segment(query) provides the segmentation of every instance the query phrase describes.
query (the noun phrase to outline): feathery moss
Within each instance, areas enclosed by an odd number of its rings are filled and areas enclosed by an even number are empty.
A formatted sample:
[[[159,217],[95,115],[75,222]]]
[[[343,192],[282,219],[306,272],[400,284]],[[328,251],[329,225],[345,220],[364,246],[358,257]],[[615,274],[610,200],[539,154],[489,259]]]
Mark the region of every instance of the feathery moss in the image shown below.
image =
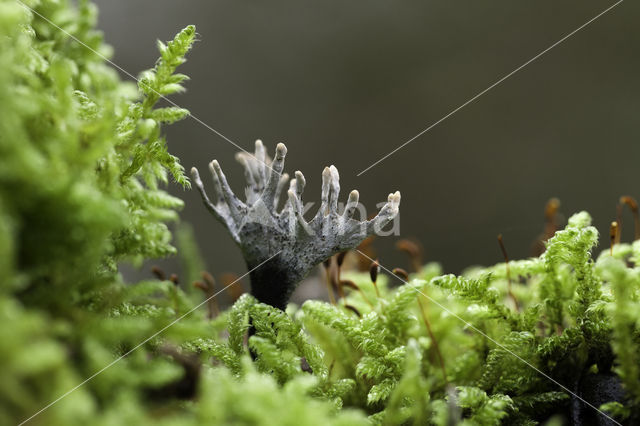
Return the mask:
[[[170,178],[187,189],[190,185],[177,158],[170,154],[162,127],[186,117],[189,112],[176,106],[156,107],[161,97],[180,92],[188,77],[176,72],[196,38],[195,28],[187,27],[168,43],[158,43],[160,58],[153,68],[142,73],[138,86],[122,80],[103,58],[111,53],[95,28],[96,9],[89,1],[47,0],[0,0],[0,297],[0,425],[30,420],[43,424],[274,424],[317,425],[324,424],[533,424],[558,416],[575,419],[591,412],[576,394],[621,421],[636,422],[640,408],[640,242],[618,245],[592,258],[599,237],[586,212],[572,216],[567,227],[555,234],[540,257],[500,264],[491,267],[470,269],[460,276],[444,275],[437,264],[427,264],[404,284],[391,276],[379,276],[377,293],[368,275],[344,272],[355,285],[337,305],[312,300],[283,312],[245,295],[215,318],[210,318],[200,296],[165,279],[125,284],[117,269],[119,262],[139,262],[176,253],[168,224],[176,220],[182,202],[162,189]],[[196,279],[203,265],[188,227],[178,234],[187,282]],[[250,324],[256,331],[248,338]]]

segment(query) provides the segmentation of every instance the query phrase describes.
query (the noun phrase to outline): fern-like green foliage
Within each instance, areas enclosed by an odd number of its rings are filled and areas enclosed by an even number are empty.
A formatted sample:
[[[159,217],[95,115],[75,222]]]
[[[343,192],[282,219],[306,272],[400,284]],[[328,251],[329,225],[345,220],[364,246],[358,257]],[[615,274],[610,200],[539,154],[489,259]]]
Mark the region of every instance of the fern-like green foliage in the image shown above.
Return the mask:
[[[617,365],[613,368],[623,379],[630,397],[634,404],[640,404],[640,333],[638,319],[638,314],[640,307],[640,269],[627,267],[625,260],[603,255],[598,262],[598,270],[606,280],[610,282],[613,295],[613,303],[605,306],[609,315],[607,320],[611,322],[611,332],[613,333],[612,346],[617,358]],[[640,241],[636,241],[633,245],[634,253],[640,248]]]
[[[371,422],[378,424],[533,424],[557,414],[570,418],[570,399],[581,393],[581,378],[594,374],[618,376],[626,397],[603,406],[609,416],[628,417],[637,410],[638,372],[637,287],[640,280],[635,269],[623,263],[636,255],[640,244],[618,246],[613,258],[605,251],[596,263],[590,255],[599,237],[585,212],[572,216],[566,229],[558,232],[547,244],[547,251],[540,257],[511,263],[509,276],[505,265],[471,269],[461,276],[443,275],[435,264],[425,266],[412,281],[392,288],[386,279],[378,280],[380,297],[366,275],[348,276],[360,289],[347,295],[344,304],[333,305],[313,300],[287,314],[244,297],[229,311],[229,341],[211,339],[216,349],[207,351],[237,373],[251,347],[258,371],[273,376],[281,385],[310,374],[319,379],[312,394],[319,398],[333,400],[337,407],[358,407],[368,414]],[[239,342],[251,323],[257,329],[246,347]],[[517,304],[508,293],[509,281]],[[359,314],[344,306],[355,306]],[[301,368],[301,361],[311,368]]]
[[[95,29],[96,8],[88,1],[52,0],[0,0],[0,278],[0,424],[16,424],[28,419],[37,424],[297,425],[396,424],[434,425],[536,424],[558,416],[568,420],[582,405],[575,395],[589,395],[583,384],[605,379],[619,390],[618,395],[608,394],[593,402],[619,421],[637,422],[640,411],[640,242],[618,245],[592,259],[599,236],[586,212],[578,213],[547,242],[546,252],[539,257],[468,270],[459,276],[444,275],[436,263],[427,264],[406,283],[381,274],[375,288],[368,275],[344,271],[342,277],[356,283],[337,304],[311,300],[282,312],[245,295],[215,318],[209,318],[201,294],[160,279],[125,284],[117,270],[119,262],[138,262],[175,253],[169,227],[183,203],[162,189],[170,177],[181,186],[190,186],[177,159],[169,153],[162,128],[189,114],[177,106],[157,107],[160,97],[180,92],[187,77],[176,73],[197,36],[193,27],[186,27],[169,43],[158,43],[160,58],[153,68],[142,73],[138,85],[123,82],[103,58],[111,52]],[[197,280],[204,266],[190,229],[182,225],[177,234],[185,281]]]
[[[27,1],[1,0],[0,5],[0,274],[0,337],[3,343],[0,353],[0,424],[11,424],[24,420],[138,343],[193,304],[169,282],[149,282],[130,287],[124,285],[117,271],[117,261],[139,261],[175,253],[167,223],[175,220],[183,201],[171,196],[157,185],[167,182],[168,175],[187,188],[188,182],[177,159],[168,153],[161,126],[185,117],[188,111],[177,108],[155,108],[159,96],[179,92],[185,77],[174,72],[195,39],[195,28],[187,27],[166,45],[160,45],[161,57],[154,69],[144,73],[140,87],[121,81],[114,69],[105,63],[104,56],[111,52],[95,29],[96,7],[88,1]],[[49,424],[88,423],[100,410],[107,418],[134,410],[146,415],[138,406],[142,388],[155,387],[180,375],[183,369],[167,357],[157,356],[150,362],[146,350],[131,355],[41,414],[38,422]],[[201,323],[176,329],[193,336],[207,334],[207,326]]]

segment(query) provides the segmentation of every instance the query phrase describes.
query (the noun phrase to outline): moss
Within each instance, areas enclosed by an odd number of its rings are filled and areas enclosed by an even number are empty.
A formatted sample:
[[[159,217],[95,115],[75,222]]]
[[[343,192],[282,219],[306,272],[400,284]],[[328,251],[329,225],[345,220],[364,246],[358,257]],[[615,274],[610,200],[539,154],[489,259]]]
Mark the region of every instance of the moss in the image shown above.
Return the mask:
[[[593,259],[598,236],[587,213],[578,213],[548,241],[542,256],[488,267],[471,269],[461,276],[444,275],[436,264],[426,265],[404,282],[391,275],[378,276],[376,290],[368,274],[344,273],[346,296],[335,305],[313,300],[284,312],[246,295],[211,319],[201,295],[161,278],[126,284],[116,269],[120,262],[137,262],[176,253],[168,224],[175,220],[182,202],[161,188],[170,178],[184,187],[190,186],[178,160],[169,153],[162,127],[188,115],[182,108],[156,108],[160,96],[178,92],[187,78],[175,72],[195,40],[195,29],[189,26],[168,43],[159,43],[160,59],[152,70],[142,72],[139,86],[122,81],[101,55],[110,54],[95,27],[95,8],[88,1],[26,1],[34,13],[13,0],[0,0],[0,319],[0,424],[30,423],[49,424],[274,424],[314,425],[319,424],[532,424],[561,416],[568,420],[599,417],[578,396],[600,407],[619,421],[637,422],[640,405],[639,371],[640,243],[620,244]],[[197,279],[203,264],[187,227],[178,234],[187,280]],[[250,323],[256,331],[247,339]]]

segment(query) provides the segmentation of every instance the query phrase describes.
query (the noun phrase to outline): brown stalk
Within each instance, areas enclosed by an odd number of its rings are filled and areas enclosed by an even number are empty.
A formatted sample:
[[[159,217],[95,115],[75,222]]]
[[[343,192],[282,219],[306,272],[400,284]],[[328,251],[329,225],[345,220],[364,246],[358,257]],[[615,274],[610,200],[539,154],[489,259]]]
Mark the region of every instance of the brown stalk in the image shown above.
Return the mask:
[[[176,286],[180,285],[179,284],[179,279],[177,275],[178,274],[172,273],[169,278],[169,282],[170,281]]]
[[[409,280],[409,274],[404,269],[400,268],[394,268],[391,272],[402,280],[406,282],[410,281]]]
[[[344,251],[336,255],[336,262],[338,266],[339,270],[342,267],[344,260],[348,252],[346,251]]]
[[[623,211],[622,196],[620,200],[620,201],[616,206],[616,221],[618,225],[617,227],[615,239],[615,244],[619,244],[621,241],[622,223],[623,225],[622,219],[623,221],[622,215]]]
[[[335,274],[333,277],[335,280],[335,284],[337,287],[341,298],[344,300],[345,296],[341,278],[341,268],[347,252],[345,251],[335,255],[336,260],[335,267]]]
[[[555,233],[558,229],[557,219],[557,215],[560,205],[559,199],[554,197],[550,199],[547,203],[545,207],[545,224],[544,239],[545,241],[553,237]]]
[[[558,198],[550,198],[545,206],[544,214],[545,224],[543,232],[537,237],[532,246],[532,255],[537,256],[541,255],[546,249],[545,244],[544,243],[554,236],[555,233],[558,229],[558,211],[560,206],[560,202]]]
[[[430,323],[426,315],[421,299],[422,295],[418,293],[417,299],[419,306],[420,312],[430,338],[433,343],[433,347],[435,351],[439,361],[445,383],[448,384],[447,374],[443,357],[439,348],[439,346],[436,338],[432,331]]]
[[[344,300],[345,296],[344,291],[340,283],[340,268],[334,263],[332,263],[329,270],[329,280],[330,284],[333,289],[337,290],[339,298]]]
[[[418,272],[422,267],[423,250],[418,244],[410,240],[406,239],[401,239],[396,242],[396,248],[401,251],[405,253],[409,256],[411,263],[414,272]]]
[[[615,221],[613,221],[610,226],[610,255],[613,256],[613,249],[616,242],[616,237],[618,233],[618,223]]]
[[[209,272],[203,271],[201,275],[203,279],[207,286],[207,300],[208,314],[208,318],[211,319],[219,315],[220,310],[216,300],[214,296],[215,292],[215,279]]]
[[[345,304],[344,307],[353,312],[359,317],[361,317],[362,316],[358,310],[353,306],[349,304]]]
[[[166,279],[166,275],[162,269],[159,266],[155,265],[151,267],[151,270],[152,274],[158,279],[162,281],[165,281]]]
[[[370,265],[369,264],[368,258],[375,258],[376,254],[375,250],[373,246],[373,242],[375,238],[375,234],[374,236],[367,237],[357,248],[358,251],[363,253],[367,256],[358,256],[358,270],[363,272],[367,271]]]
[[[634,240],[640,240],[640,216],[639,211],[638,204],[634,198],[630,196],[622,196],[620,199],[620,204],[628,206],[632,212],[634,219]],[[621,226],[621,222],[619,222],[620,228]]]
[[[499,234],[497,237],[499,245],[503,255],[505,261],[506,269],[506,274],[508,282],[507,292],[509,296],[512,300],[515,306],[515,310],[519,312],[519,304],[516,297],[512,291],[512,285],[510,271],[509,260],[507,252],[503,242],[502,234]]]
[[[240,281],[238,275],[231,273],[224,273],[220,276],[220,280],[222,287],[227,289],[231,298],[231,301],[234,302],[240,298],[244,292],[242,281]]]
[[[375,289],[377,297],[379,298],[380,296],[379,290],[377,286],[377,279],[380,268],[380,266],[378,260],[376,260],[371,263],[369,270],[370,274],[370,277]]]
[[[358,285],[354,282],[350,280],[341,280],[340,282],[340,286],[341,288],[346,287],[350,288],[359,292],[367,304],[373,309],[374,307],[373,305],[366,295]]]

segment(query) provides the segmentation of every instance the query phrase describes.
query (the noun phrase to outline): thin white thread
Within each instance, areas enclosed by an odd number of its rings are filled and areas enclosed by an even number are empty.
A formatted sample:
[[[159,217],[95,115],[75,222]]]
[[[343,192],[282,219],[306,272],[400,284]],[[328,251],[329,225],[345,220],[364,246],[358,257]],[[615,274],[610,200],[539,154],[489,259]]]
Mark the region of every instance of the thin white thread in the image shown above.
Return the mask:
[[[523,64],[468,100],[464,103],[447,114],[405,142],[358,173],[356,176],[360,176],[404,147],[462,109],[501,83],[560,44],[602,16],[623,2],[625,0],[620,0],[609,7],[599,14],[553,44]]]

